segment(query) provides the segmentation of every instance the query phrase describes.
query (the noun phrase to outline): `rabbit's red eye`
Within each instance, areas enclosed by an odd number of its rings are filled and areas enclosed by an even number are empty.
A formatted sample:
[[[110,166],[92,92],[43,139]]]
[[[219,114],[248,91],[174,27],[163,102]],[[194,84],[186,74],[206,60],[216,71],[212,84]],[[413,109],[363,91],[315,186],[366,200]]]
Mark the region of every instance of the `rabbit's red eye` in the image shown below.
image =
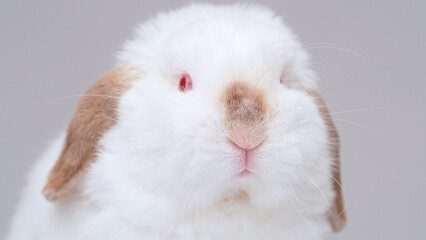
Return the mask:
[[[188,75],[190,74],[183,74],[180,80],[179,86],[179,90],[183,92],[185,92],[191,90],[192,90],[192,81],[190,76]]]

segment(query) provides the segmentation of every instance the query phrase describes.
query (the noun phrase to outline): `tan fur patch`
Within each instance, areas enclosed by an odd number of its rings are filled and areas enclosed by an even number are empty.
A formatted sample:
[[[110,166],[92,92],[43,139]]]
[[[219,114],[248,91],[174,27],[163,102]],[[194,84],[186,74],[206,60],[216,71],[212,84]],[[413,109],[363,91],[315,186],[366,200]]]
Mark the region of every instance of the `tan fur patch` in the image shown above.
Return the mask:
[[[334,203],[331,207],[330,222],[334,232],[340,231],[344,226],[346,222],[346,215],[344,210],[344,206],[342,190],[341,182],[340,177],[340,160],[339,151],[340,147],[339,138],[336,128],[332,120],[325,102],[318,92],[312,91],[307,94],[313,97],[314,101],[318,105],[319,111],[325,122],[327,127],[328,133],[328,137],[330,145],[330,154],[334,161],[333,178],[334,189],[336,193],[336,198]]]
[[[266,107],[265,97],[263,91],[240,81],[237,81],[230,84],[225,91],[223,97],[223,101],[226,111],[225,125],[227,129],[230,141],[246,143],[250,145],[257,146],[265,137],[265,129]]]
[[[102,137],[103,133],[113,125],[117,116],[116,110],[118,103],[118,99],[130,86],[131,81],[138,75],[136,70],[122,65],[111,70],[104,75],[92,86],[86,91],[85,95],[81,98],[74,116],[69,124],[65,141],[61,154],[49,175],[43,193],[47,200],[54,201],[61,199],[69,195],[76,186],[89,164],[95,159],[98,148],[98,140]]]

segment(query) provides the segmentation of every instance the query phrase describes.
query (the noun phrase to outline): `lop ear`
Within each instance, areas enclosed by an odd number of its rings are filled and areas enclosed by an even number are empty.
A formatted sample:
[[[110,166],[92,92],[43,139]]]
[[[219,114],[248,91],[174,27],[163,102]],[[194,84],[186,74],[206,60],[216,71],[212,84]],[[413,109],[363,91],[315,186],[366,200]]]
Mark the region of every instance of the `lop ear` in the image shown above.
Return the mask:
[[[333,186],[335,193],[335,200],[331,206],[331,210],[329,218],[333,231],[337,232],[341,230],[344,226],[346,222],[346,217],[343,200],[341,180],[340,179],[340,161],[339,157],[340,146],[338,133],[334,124],[333,120],[332,120],[325,102],[319,93],[315,91],[308,92],[313,98],[316,104],[318,105],[319,111],[327,126],[330,154],[333,160],[333,167],[332,176]]]
[[[55,201],[64,198],[70,194],[77,184],[86,170],[90,163],[94,161],[99,147],[98,142],[104,132],[114,125],[117,114],[118,98],[130,87],[130,82],[134,77],[135,70],[125,66],[118,66],[101,77],[94,85],[89,88],[80,100],[76,112],[68,126],[66,139],[61,153],[49,175],[47,182],[43,189],[43,193],[46,199],[50,201]]]

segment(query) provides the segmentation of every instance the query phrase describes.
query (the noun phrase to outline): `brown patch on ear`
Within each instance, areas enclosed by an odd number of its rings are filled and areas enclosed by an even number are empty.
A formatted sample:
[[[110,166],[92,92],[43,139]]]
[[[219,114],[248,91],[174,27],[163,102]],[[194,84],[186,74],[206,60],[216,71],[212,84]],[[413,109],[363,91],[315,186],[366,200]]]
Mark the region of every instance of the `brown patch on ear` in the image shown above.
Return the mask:
[[[56,163],[50,173],[46,184],[43,189],[43,193],[47,200],[54,201],[64,198],[69,195],[76,186],[89,164],[95,159],[98,148],[98,142],[104,132],[114,125],[117,116],[116,109],[118,105],[118,99],[130,86],[131,82],[137,75],[135,70],[125,66],[118,66],[105,74],[92,86],[86,91],[84,96],[81,98],[74,116],[68,126],[66,139],[61,153]]]
[[[265,97],[262,89],[255,88],[247,83],[240,81],[235,81],[227,87],[222,98],[222,101],[225,107],[226,113],[225,125],[228,131],[229,139],[242,147],[246,147],[248,148],[257,146],[264,139],[265,131],[266,107]]]
[[[340,177],[340,159],[339,152],[340,148],[339,137],[335,126],[333,120],[332,120],[325,102],[318,92],[312,91],[307,94],[313,97],[314,101],[318,105],[319,111],[326,124],[328,132],[328,137],[330,145],[330,153],[333,160],[334,165],[333,174],[333,182],[334,190],[336,194],[336,198],[334,202],[331,206],[331,212],[329,218],[333,231],[337,232],[341,230],[344,226],[346,222],[346,216],[344,208],[342,189]]]

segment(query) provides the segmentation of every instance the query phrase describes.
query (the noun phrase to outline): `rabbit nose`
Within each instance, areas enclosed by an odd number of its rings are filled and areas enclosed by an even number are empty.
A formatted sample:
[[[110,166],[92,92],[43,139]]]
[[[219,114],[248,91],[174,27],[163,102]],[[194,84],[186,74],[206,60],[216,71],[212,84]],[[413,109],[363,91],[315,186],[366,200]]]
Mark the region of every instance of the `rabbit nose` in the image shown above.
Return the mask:
[[[228,138],[232,143],[234,145],[238,148],[246,151],[254,149],[258,147],[263,141],[264,140],[262,136],[244,136],[244,134],[232,133],[234,134],[229,134]]]
[[[228,138],[237,146],[242,149],[249,150],[255,148],[265,140],[266,136],[266,103],[264,93],[262,90],[245,82],[237,81],[230,84],[225,91],[223,100],[226,111],[225,124],[227,131]]]

